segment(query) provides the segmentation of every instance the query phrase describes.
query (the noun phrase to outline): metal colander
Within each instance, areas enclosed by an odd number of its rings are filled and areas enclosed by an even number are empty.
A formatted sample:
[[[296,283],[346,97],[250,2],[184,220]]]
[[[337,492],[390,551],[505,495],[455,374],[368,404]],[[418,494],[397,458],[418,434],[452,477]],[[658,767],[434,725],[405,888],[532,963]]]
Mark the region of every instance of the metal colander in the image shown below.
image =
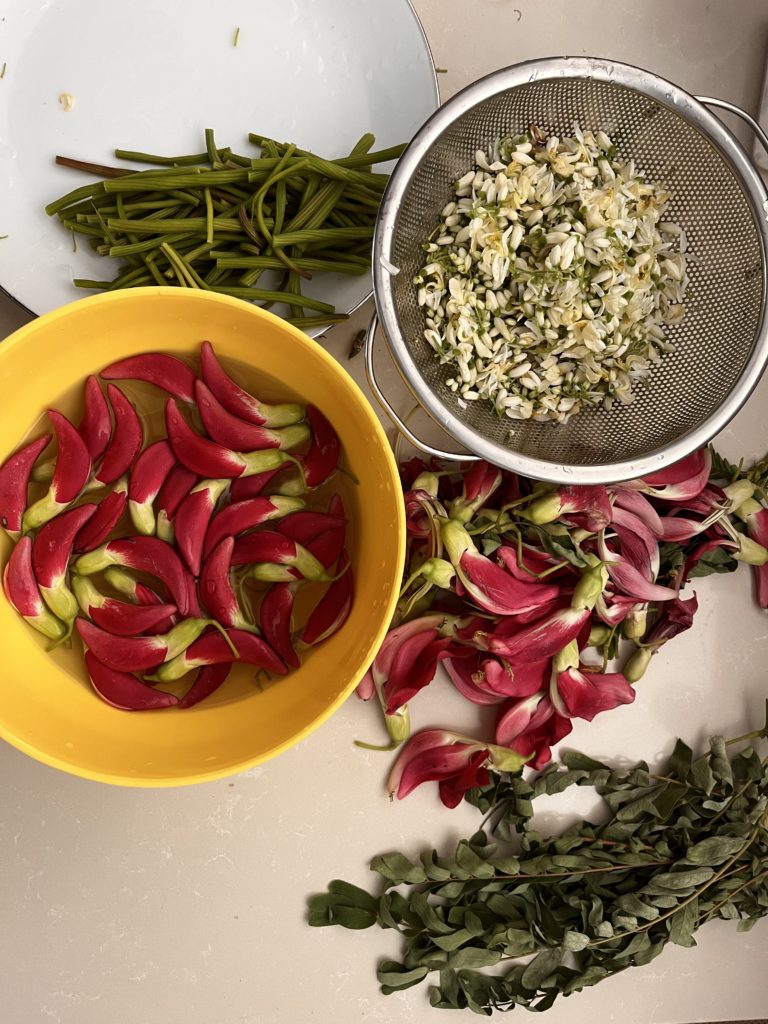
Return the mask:
[[[374,288],[377,310],[392,357],[420,405],[456,440],[476,456],[535,478],[557,482],[588,483],[627,479],[663,468],[707,441],[733,417],[755,386],[768,360],[766,253],[768,246],[768,198],[764,185],[735,137],[704,105],[721,106],[747,119],[768,149],[768,138],[748,115],[722,101],[696,98],[656,76],[627,65],[587,58],[557,58],[525,63],[492,74],[457,94],[424,125],[395,169],[381,207],[374,242]],[[686,318],[667,332],[677,348],[652,370],[648,387],[638,387],[633,405],[583,411],[563,425],[499,418],[489,402],[477,401],[463,410],[445,384],[453,369],[440,365],[423,337],[424,312],[417,304],[413,278],[425,258],[420,244],[432,233],[452,192],[452,182],[474,165],[474,152],[506,134],[523,133],[532,122],[548,134],[572,134],[574,121],[584,128],[607,131],[622,157],[633,158],[643,173],[668,185],[672,193],[668,216],[687,232],[690,260]],[[366,355],[373,387],[388,407],[373,374],[372,329]],[[422,443],[405,428],[411,440],[435,454],[457,456]]]

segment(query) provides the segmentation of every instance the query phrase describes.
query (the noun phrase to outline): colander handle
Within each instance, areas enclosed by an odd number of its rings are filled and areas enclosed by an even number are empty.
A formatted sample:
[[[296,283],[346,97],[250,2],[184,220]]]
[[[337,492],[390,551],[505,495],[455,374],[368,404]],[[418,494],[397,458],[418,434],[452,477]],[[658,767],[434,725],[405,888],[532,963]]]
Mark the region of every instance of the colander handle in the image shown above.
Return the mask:
[[[768,155],[768,135],[757,121],[748,113],[738,106],[730,102],[715,98],[703,96],[697,96],[696,99],[705,106],[720,108],[725,110],[737,116],[750,127],[765,150]]]
[[[415,435],[399,416],[384,394],[376,378],[373,357],[374,336],[379,322],[377,313],[374,312],[367,330],[364,349],[366,375],[370,387],[381,406],[399,432],[414,446],[424,452],[438,459],[466,462],[478,461],[478,456],[466,453],[447,452],[443,450],[432,446]]]

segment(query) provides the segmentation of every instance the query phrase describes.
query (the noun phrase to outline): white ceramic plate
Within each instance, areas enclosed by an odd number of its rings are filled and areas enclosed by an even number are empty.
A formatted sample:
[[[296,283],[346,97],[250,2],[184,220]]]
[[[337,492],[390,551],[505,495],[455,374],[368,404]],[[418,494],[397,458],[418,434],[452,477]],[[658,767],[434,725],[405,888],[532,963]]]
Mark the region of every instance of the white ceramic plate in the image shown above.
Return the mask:
[[[0,286],[32,312],[41,314],[89,293],[73,287],[72,278],[112,279],[117,261],[98,258],[81,239],[74,253],[71,236],[42,210],[47,202],[90,180],[85,174],[54,165],[57,153],[114,166],[114,147],[172,155],[201,152],[204,127],[215,128],[217,145],[259,155],[246,139],[250,130],[332,157],[343,156],[366,130],[375,133],[378,149],[408,140],[438,104],[435,71],[424,35],[408,0],[134,0],[119,5],[82,0],[4,0],[0,28],[0,69],[6,68],[0,84],[0,236]],[[352,311],[371,291],[370,277],[317,276],[306,285],[306,293],[334,304],[340,312]],[[69,93],[73,107],[65,112],[58,96]]]

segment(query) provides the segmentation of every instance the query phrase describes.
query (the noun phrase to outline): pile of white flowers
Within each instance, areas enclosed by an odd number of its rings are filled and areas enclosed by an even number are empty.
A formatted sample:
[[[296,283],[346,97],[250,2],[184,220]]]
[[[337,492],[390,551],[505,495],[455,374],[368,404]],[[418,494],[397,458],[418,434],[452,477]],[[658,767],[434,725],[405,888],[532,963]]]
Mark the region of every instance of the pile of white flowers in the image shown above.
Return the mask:
[[[499,414],[518,419],[565,421],[586,406],[632,402],[634,383],[647,377],[653,365],[672,349],[664,328],[684,318],[686,285],[686,236],[679,226],[663,219],[670,197],[668,189],[639,175],[632,159],[620,159],[606,133],[575,130],[572,138],[546,137],[533,125],[527,135],[497,140],[490,153],[476,152],[476,167],[454,183],[455,199],[443,209],[439,228],[426,245],[427,261],[415,279],[419,303],[426,311],[425,338],[441,362],[456,368],[447,383],[465,409],[467,401],[490,400]]]

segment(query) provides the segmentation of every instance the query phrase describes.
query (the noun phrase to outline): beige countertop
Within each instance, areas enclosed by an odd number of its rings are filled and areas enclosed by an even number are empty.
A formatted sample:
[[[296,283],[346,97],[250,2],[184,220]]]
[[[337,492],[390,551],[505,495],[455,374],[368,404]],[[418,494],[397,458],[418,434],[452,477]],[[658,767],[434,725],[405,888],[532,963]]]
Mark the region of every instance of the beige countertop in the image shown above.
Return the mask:
[[[374,971],[377,958],[397,952],[391,933],[308,929],[304,921],[307,896],[338,876],[365,885],[369,857],[388,849],[446,845],[474,829],[480,820],[468,807],[446,812],[427,788],[392,806],[383,791],[388,756],[354,749],[355,737],[377,741],[381,730],[372,709],[353,698],[320,730],[279,759],[229,780],[186,789],[147,791],[111,788],[64,775],[30,760],[9,746],[0,745],[0,794],[2,1019],[5,1024],[335,1024],[420,1024],[441,1019],[419,989],[384,998],[378,991]],[[668,77],[692,92],[720,96],[756,113],[768,40],[768,7],[760,0],[413,0],[432,47],[444,97],[490,70],[536,56],[589,54],[634,63]],[[701,609],[694,628],[667,648],[639,687],[636,703],[574,730],[569,743],[596,756],[661,757],[679,733],[696,742],[713,728],[734,736],[759,723],[766,686],[768,619],[751,605],[748,580],[744,572],[697,585]],[[666,1024],[768,1016],[768,927],[764,921],[749,934],[738,934],[730,923],[719,922],[703,928],[696,949],[671,948],[660,959],[557,1004],[546,1016],[547,1024]],[[768,378],[719,442],[726,455],[755,455],[768,449]],[[465,722],[465,705],[437,681],[413,709],[417,726]],[[327,346],[342,359],[355,330],[367,322],[367,307],[331,335]],[[8,300],[0,297],[0,338],[28,319]],[[554,811],[542,817],[543,826],[556,820]]]

